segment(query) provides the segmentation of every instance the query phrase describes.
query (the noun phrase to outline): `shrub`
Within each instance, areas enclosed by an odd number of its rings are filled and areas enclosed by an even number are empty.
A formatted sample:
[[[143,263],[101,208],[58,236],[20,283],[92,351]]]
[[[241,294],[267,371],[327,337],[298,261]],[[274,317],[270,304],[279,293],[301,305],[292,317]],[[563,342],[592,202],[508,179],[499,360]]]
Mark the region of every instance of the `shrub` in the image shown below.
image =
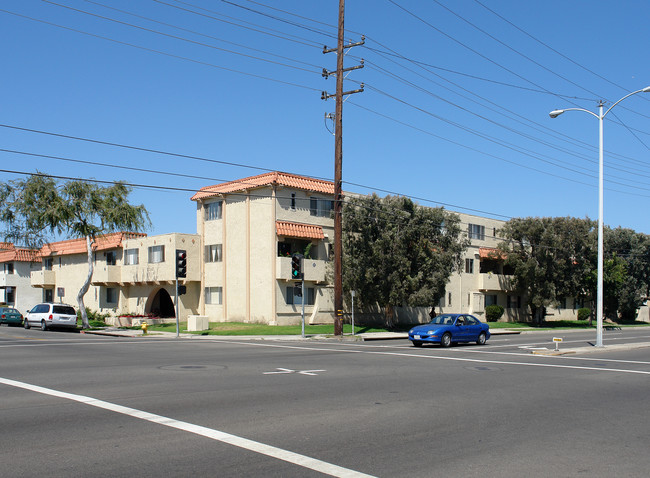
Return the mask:
[[[98,311],[93,311],[86,306],[86,312],[89,322],[92,327],[96,327],[105,326],[105,319],[111,315],[108,313],[102,313]],[[78,320],[81,320],[81,312],[77,310],[77,316]]]
[[[591,315],[591,309],[586,307],[585,307],[578,309],[578,320],[588,320],[590,315]]]
[[[488,322],[495,322],[499,320],[502,316],[504,312],[504,308],[502,306],[494,304],[495,305],[488,305],[485,309],[486,318]]]

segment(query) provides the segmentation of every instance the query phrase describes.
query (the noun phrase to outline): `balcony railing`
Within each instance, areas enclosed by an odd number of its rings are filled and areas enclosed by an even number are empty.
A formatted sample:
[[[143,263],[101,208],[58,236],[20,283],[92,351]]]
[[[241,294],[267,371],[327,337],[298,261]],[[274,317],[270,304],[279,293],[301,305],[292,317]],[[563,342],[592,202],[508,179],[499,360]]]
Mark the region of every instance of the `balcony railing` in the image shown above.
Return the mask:
[[[55,271],[49,270],[43,270],[41,271],[33,271],[31,274],[31,284],[33,287],[37,287],[54,286],[56,283],[56,275]]]
[[[480,276],[481,278],[479,287],[481,290],[494,291],[501,291],[512,290],[512,276],[510,275],[498,274],[490,272],[491,273],[481,273]]]
[[[303,272],[305,281],[324,282],[326,277],[326,267],[327,261],[310,259],[303,259]],[[291,257],[276,257],[276,279],[281,280],[291,280],[291,270],[292,261]]]
[[[122,267],[113,265],[115,266],[106,266],[96,267],[94,270],[92,280],[93,283],[104,284],[118,283],[122,282],[121,271],[122,273]]]

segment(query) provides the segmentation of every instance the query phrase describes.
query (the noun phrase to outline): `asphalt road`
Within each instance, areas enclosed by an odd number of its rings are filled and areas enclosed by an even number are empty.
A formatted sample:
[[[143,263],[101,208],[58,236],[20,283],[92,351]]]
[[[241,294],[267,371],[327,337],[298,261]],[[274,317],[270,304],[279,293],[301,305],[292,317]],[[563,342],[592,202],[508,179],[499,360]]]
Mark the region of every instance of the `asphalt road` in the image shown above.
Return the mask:
[[[430,477],[434,476],[493,477],[549,476],[576,477],[646,476],[650,465],[647,403],[650,395],[650,348],[593,352],[585,355],[541,356],[531,354],[532,348],[553,348],[552,337],[563,337],[562,347],[583,346],[595,340],[594,332],[558,332],[493,337],[486,346],[464,345],[445,349],[435,346],[412,348],[407,340],[370,342],[256,340],[207,338],[193,339],[119,338],[0,327],[0,383],[1,477],[141,476],[255,476],[286,477],[333,476]],[[650,328],[605,332],[605,345],[650,342]]]

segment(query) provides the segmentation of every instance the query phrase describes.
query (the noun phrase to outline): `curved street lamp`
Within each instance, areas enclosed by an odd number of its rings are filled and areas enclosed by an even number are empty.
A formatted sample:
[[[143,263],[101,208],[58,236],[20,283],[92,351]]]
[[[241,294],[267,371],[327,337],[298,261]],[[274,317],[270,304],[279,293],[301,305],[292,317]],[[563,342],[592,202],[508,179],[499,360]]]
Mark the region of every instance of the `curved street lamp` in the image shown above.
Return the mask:
[[[580,108],[570,108],[553,110],[549,114],[550,118],[555,118],[563,113],[567,111],[583,111],[595,117],[599,120],[599,205],[598,228],[598,244],[597,299],[597,336],[596,347],[603,347],[603,261],[604,254],[603,239],[603,139],[603,120],[612,108],[625,99],[633,95],[640,93],[646,93],[650,92],[650,86],[644,88],[630,93],[617,101],[603,113],[604,102],[600,100],[598,114],[586,109]]]

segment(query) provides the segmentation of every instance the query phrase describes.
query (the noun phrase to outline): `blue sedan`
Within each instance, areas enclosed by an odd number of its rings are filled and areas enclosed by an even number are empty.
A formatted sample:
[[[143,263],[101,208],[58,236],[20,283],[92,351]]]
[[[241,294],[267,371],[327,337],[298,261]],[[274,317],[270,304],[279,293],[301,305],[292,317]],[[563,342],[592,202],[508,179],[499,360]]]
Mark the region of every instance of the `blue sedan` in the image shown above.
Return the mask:
[[[452,343],[469,342],[475,342],[479,345],[484,345],[490,337],[489,325],[481,322],[474,316],[466,314],[444,314],[434,317],[430,323],[413,327],[409,332],[409,340],[411,340],[414,346],[419,347],[424,343],[438,343],[443,347],[449,347]]]

